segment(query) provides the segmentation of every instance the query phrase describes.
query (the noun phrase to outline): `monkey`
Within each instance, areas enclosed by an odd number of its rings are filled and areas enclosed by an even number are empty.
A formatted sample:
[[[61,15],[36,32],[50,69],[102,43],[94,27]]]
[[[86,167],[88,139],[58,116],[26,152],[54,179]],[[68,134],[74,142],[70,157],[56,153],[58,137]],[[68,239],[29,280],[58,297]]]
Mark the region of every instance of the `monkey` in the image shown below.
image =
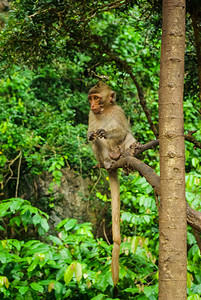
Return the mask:
[[[117,170],[113,169],[110,169],[115,161],[119,159],[131,146],[137,142],[132,134],[126,117],[121,107],[116,104],[116,93],[110,89],[108,85],[102,82],[99,82],[88,91],[88,98],[90,105],[88,132],[87,136],[88,140],[92,142],[92,148],[100,167],[104,167],[108,172],[111,192],[112,218],[113,249],[112,254],[112,278],[115,287],[119,280],[119,256],[121,240],[120,231],[120,194]]]

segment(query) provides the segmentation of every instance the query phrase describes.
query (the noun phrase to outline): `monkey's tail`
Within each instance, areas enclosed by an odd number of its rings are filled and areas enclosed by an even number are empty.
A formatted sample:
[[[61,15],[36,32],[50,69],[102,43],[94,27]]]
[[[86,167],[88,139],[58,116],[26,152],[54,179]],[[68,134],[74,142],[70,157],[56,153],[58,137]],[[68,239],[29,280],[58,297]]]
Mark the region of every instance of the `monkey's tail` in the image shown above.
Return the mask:
[[[120,229],[120,195],[119,182],[118,177],[117,170],[113,170],[109,172],[109,176],[111,193],[111,197],[112,201],[111,200],[112,210],[112,225],[113,241],[112,262],[112,277],[114,285],[115,287],[119,280],[119,257],[121,240]]]

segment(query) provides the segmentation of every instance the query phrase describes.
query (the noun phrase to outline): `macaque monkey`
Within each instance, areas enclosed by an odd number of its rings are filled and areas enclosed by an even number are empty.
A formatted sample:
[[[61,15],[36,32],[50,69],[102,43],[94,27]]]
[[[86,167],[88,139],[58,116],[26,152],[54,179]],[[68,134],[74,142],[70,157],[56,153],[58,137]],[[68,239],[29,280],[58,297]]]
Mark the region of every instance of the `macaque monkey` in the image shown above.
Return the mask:
[[[104,83],[100,82],[92,88],[91,88],[88,94],[88,98],[91,108],[89,115],[88,137],[89,141],[92,141],[92,148],[100,167],[103,167],[108,170],[110,184],[112,204],[112,223],[113,241],[112,264],[112,276],[115,287],[119,279],[119,256],[121,240],[120,231],[120,200],[119,183],[117,174],[117,170],[110,170],[113,163],[120,158],[120,156],[128,151],[130,146],[136,142],[135,138],[132,135],[127,120],[123,111],[116,103],[116,93],[110,89],[110,87]]]

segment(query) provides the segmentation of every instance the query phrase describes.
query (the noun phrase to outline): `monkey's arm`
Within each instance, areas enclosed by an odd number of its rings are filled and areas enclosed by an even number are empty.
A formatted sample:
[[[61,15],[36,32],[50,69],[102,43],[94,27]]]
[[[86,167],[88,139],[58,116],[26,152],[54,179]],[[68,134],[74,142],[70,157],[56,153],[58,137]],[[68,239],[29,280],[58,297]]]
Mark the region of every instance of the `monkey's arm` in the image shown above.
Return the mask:
[[[97,137],[107,139],[114,139],[118,145],[119,141],[120,142],[124,141],[126,137],[127,133],[128,132],[123,132],[121,128],[120,127],[112,130],[107,131],[103,129],[99,129],[96,131],[92,131],[88,132],[87,136],[89,141],[92,141],[96,139]]]
[[[98,134],[100,131],[100,137],[99,135],[100,139],[102,137],[106,139],[113,139],[118,143],[124,141],[126,137],[127,133],[125,130],[121,130],[123,129],[119,126],[115,128],[110,130],[106,130],[102,129],[98,130]]]

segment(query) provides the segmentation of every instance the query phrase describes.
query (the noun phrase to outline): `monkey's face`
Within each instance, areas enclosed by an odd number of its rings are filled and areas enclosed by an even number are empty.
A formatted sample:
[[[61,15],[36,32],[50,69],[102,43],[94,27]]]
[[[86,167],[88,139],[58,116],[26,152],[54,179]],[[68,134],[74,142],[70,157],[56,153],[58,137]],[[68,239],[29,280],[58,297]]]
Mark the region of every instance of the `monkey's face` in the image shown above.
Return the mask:
[[[102,99],[103,101],[101,94],[97,93],[95,94],[90,94],[88,97],[88,98],[90,105],[92,111],[96,114],[101,113],[103,110],[103,106]]]

